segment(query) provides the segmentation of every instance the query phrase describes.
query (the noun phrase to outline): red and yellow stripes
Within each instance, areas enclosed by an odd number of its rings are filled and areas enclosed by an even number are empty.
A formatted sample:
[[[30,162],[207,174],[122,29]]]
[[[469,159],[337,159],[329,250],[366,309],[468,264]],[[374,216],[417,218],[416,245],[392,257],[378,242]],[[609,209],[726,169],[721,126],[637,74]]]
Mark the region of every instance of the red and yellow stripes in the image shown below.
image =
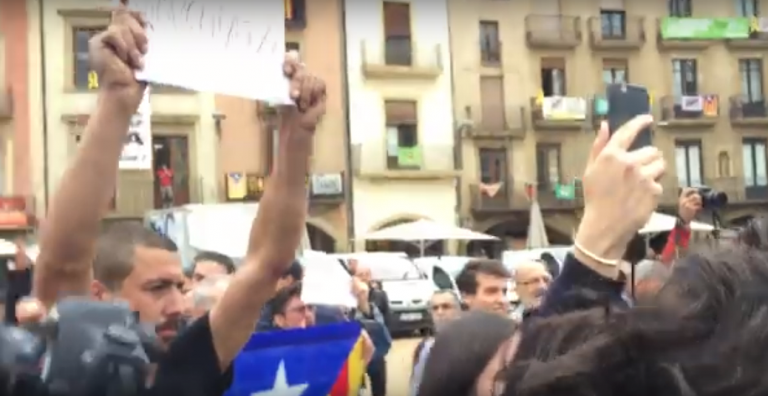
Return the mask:
[[[365,365],[363,359],[363,338],[360,337],[350,353],[333,387],[329,396],[357,396],[362,385],[362,382],[365,371]]]

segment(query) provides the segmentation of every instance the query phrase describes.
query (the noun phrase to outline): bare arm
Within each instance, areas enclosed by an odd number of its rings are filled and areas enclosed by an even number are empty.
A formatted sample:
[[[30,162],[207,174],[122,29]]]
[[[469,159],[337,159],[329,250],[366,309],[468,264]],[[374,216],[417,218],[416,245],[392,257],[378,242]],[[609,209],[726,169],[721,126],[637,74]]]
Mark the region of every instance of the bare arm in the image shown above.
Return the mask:
[[[118,161],[132,114],[125,111],[123,106],[106,92],[102,92],[99,96],[97,105],[89,120],[82,137],[81,142],[73,161],[64,174],[54,195],[44,224],[41,231],[40,242],[41,247],[34,273],[34,295],[49,309],[61,294],[83,294],[88,292],[91,278],[91,262],[102,220],[117,185]]]
[[[248,252],[241,268],[235,273],[229,287],[209,314],[214,344],[222,368],[227,368],[254,332],[262,307],[275,294],[277,282],[294,258],[296,249],[304,232],[307,203],[307,194],[305,180],[312,143],[312,133],[295,125],[285,125],[281,130],[277,160],[251,230]]]

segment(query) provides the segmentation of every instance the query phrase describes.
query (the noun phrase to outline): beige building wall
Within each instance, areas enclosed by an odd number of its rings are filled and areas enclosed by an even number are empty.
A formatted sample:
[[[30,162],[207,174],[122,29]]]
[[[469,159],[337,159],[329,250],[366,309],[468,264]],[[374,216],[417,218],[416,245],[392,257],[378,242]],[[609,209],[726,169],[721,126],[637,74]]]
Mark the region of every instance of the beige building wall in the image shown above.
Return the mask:
[[[47,183],[49,191],[53,191],[75,150],[76,136],[82,132],[82,125],[95,107],[97,92],[74,88],[73,28],[78,27],[105,27],[109,21],[109,14],[99,10],[107,9],[112,3],[106,0],[62,0],[53,2],[46,2],[43,12],[45,69],[42,76],[46,79],[47,97],[43,98],[47,105],[47,114],[41,116],[47,124],[48,154],[46,159],[49,175]],[[216,109],[213,95],[178,90],[157,88],[153,89],[150,100],[152,107],[152,132],[154,136],[182,136],[187,138],[189,158],[189,201],[197,203],[217,202],[219,195],[217,190],[219,177],[216,160],[218,139],[213,115]],[[133,218],[139,217],[154,206],[153,175],[151,171],[124,171],[120,172],[119,186],[116,195],[116,207],[111,216]],[[42,142],[42,127],[35,131],[34,141]],[[38,159],[42,156],[43,144],[35,145]],[[42,186],[38,180],[36,187]]]
[[[344,103],[341,0],[306,0],[306,27],[289,27],[286,33],[287,46],[299,48],[299,52],[308,69],[320,75],[325,80],[327,88],[327,112],[315,135],[311,174],[317,176],[344,175],[342,189],[347,189],[345,148],[346,142],[346,116]],[[221,137],[217,145],[219,156],[217,182],[222,192],[221,199],[225,199],[225,175],[233,173],[254,174],[264,178],[269,172],[276,127],[276,120],[269,111],[255,101],[223,96],[216,96],[216,111],[224,117],[221,123]],[[324,234],[334,241],[336,250],[346,250],[348,246],[346,203],[343,196],[336,195],[331,198],[320,196],[311,198],[309,223],[316,232]]]
[[[720,40],[686,42],[660,41],[658,19],[668,15],[666,0],[635,1],[607,0],[563,1],[551,0],[502,2],[450,0],[450,25],[454,71],[454,115],[463,127],[462,213],[482,232],[498,226],[494,232],[518,235],[525,233],[529,206],[524,185],[537,183],[537,145],[550,144],[559,151],[559,162],[548,167],[558,169],[562,182],[568,182],[581,175],[599,117],[589,114],[584,122],[545,122],[537,119],[535,98],[541,90],[541,68],[553,62],[565,65],[566,96],[586,98],[591,105],[594,96],[604,94],[603,69],[617,64],[626,66],[629,82],[647,87],[653,96],[653,114],[660,123],[654,129],[654,143],[663,150],[668,165],[662,209],[674,207],[677,192],[676,143],[700,144],[703,182],[725,191],[731,196],[732,203],[725,212],[726,221],[756,212],[755,203],[768,201],[765,189],[748,188],[742,163],[742,139],[755,138],[762,143],[768,136],[768,118],[764,114],[745,120],[736,97],[742,93],[739,58],[763,59],[768,40],[763,37],[735,42]],[[685,120],[674,116],[672,59],[695,59],[697,63],[698,94],[715,98],[719,104],[719,115]],[[579,198],[573,201],[556,200],[550,188],[538,194],[548,228],[565,240],[576,225],[581,205]],[[507,154],[499,193],[489,194],[487,185],[481,185],[479,151],[483,148],[496,148]],[[500,62],[482,62],[480,45],[480,21],[498,22],[500,45]],[[618,41],[601,37],[600,8],[626,12],[626,36]],[[734,2],[692,0],[693,17],[736,16]],[[503,97],[496,100],[482,99],[482,78],[501,82]],[[765,145],[757,146],[764,159]],[[760,9],[766,9],[768,2],[761,0]],[[759,166],[763,175],[766,167],[763,161]],[[767,72],[763,61],[761,75]]]

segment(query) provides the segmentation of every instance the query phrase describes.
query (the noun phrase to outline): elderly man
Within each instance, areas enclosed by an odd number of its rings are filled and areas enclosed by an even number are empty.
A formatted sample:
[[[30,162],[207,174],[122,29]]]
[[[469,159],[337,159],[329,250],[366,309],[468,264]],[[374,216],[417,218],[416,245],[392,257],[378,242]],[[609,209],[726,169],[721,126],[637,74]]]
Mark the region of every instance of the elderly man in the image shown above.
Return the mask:
[[[545,263],[541,261],[527,261],[517,265],[514,273],[515,289],[520,299],[520,305],[517,313],[522,320],[531,314],[540,304],[552,280],[552,276],[547,269]]]
[[[457,318],[461,310],[461,303],[459,297],[451,290],[439,290],[433,294],[430,300],[430,308],[435,329],[435,332],[438,332],[448,323]],[[410,396],[416,396],[422,379],[425,365],[434,341],[432,336],[421,341],[417,346],[413,355],[413,367],[410,384]]]

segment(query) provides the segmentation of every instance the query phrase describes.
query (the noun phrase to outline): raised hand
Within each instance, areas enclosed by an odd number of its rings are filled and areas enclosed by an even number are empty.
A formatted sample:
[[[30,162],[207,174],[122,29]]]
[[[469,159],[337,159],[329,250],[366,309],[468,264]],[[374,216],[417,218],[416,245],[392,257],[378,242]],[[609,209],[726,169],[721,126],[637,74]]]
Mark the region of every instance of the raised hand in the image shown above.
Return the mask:
[[[618,260],[623,256],[625,247],[638,230],[644,226],[656,208],[658,198],[662,193],[662,186],[658,181],[664,173],[666,165],[661,152],[655,147],[649,146],[633,151],[627,151],[641,130],[652,123],[651,116],[637,116],[609,137],[607,125],[603,124],[594,143],[582,181],[584,190],[585,210],[576,238],[577,245],[582,247],[590,253],[606,260],[605,264]]]
[[[307,71],[299,59],[297,52],[292,51],[285,55],[284,73],[290,80],[290,96],[297,106],[283,106],[281,114],[282,121],[289,128],[313,133],[325,113],[326,109],[326,89],[325,82],[317,76]]]
[[[144,91],[145,84],[138,82],[133,74],[144,67],[144,56],[147,51],[147,37],[145,33],[146,23],[140,13],[126,9],[126,1],[112,12],[110,25],[105,31],[93,37],[89,43],[89,52],[91,67],[99,77],[99,86],[102,91],[112,95],[129,114],[135,113],[141,101]]]

